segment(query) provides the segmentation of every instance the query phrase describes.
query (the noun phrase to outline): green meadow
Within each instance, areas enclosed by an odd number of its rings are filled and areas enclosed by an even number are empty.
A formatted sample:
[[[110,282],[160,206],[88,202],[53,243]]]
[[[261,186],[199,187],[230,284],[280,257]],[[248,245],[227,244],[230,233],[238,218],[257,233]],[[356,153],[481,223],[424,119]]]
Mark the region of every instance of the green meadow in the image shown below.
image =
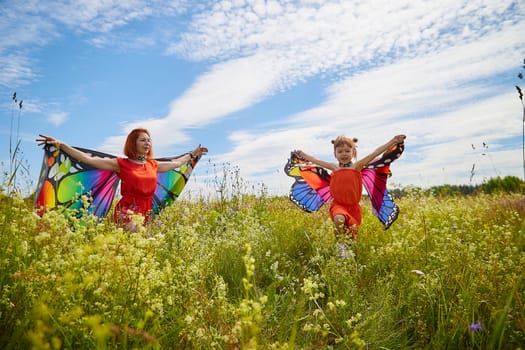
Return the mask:
[[[77,218],[59,210],[51,211],[39,218],[29,201],[13,196],[1,196],[0,210],[0,348],[5,349],[519,349],[525,347],[525,197],[521,194],[486,194],[434,196],[415,189],[396,200],[402,213],[387,232],[372,214],[367,199],[363,199],[364,222],[357,240],[345,242],[351,254],[341,257],[326,207],[314,214],[305,214],[284,197],[239,194],[211,201],[202,199],[180,200],[163,211],[153,223],[131,234],[107,221],[98,222],[92,217]]]

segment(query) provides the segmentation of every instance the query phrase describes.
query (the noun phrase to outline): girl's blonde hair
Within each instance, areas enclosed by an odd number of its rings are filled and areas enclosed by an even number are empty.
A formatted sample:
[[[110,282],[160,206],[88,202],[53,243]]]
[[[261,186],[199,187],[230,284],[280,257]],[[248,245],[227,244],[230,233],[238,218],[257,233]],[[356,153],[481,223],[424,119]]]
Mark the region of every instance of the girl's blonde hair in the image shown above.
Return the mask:
[[[345,144],[355,149],[357,146],[358,139],[354,137],[355,138],[349,138],[345,136],[338,136],[337,138],[331,141],[334,146],[334,152],[337,147],[338,147]]]
[[[341,146],[345,145],[349,146],[352,150],[352,158],[354,161],[357,157],[357,145],[358,139],[354,137],[355,138],[350,138],[343,136],[338,136],[336,139],[331,141],[334,146],[334,157],[336,154],[336,149]]]

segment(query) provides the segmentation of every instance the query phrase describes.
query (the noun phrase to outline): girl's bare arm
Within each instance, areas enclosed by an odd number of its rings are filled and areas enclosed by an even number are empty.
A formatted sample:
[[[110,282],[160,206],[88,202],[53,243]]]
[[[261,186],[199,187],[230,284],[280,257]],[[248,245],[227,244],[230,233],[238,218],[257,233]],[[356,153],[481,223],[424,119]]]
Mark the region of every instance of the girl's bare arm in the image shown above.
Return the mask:
[[[301,150],[296,150],[295,152],[301,157],[310,162],[317,165],[329,170],[334,170],[339,166],[335,163],[329,162],[318,159],[306,153]]]
[[[396,145],[403,142],[406,137],[405,135],[398,135],[393,137],[390,141],[379,147],[374,151],[368,155],[359,160],[354,163],[353,168],[360,171],[363,167],[372,161],[377,157],[390,149]]]

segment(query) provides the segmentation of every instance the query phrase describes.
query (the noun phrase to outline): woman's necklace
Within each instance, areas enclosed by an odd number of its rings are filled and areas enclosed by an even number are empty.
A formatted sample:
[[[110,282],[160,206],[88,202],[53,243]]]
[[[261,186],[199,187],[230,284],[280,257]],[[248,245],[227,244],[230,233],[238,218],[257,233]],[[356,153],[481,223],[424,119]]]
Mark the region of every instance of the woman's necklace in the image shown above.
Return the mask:
[[[146,159],[144,155],[138,155],[136,159],[137,161],[141,162],[145,162],[145,158]]]

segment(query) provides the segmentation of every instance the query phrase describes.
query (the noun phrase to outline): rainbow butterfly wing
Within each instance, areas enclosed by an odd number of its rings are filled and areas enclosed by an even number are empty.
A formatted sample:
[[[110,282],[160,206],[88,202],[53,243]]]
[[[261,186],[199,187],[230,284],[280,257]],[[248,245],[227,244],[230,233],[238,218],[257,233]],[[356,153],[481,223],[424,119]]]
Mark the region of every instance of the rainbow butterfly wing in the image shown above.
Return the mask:
[[[298,156],[295,152],[291,152],[291,155],[284,169],[286,174],[295,179],[290,190],[289,196],[290,200],[303,210],[307,212],[317,211],[324,204],[331,199],[329,184],[330,180],[330,176],[326,170],[307,162]]]
[[[200,157],[198,157],[187,162],[187,163],[176,169],[161,173],[157,173],[157,186],[153,196],[153,213],[157,214],[164,208],[169,205],[180,195],[188,180]],[[179,157],[163,158],[156,159],[159,161],[165,161],[180,157]]]
[[[35,206],[41,216],[46,210],[61,206],[72,209],[80,209],[85,207],[84,198],[88,198],[87,213],[103,218],[106,216],[112,204],[119,180],[115,173],[110,171],[97,169],[73,159],[63,152],[51,145],[45,145],[43,162],[36,193]],[[76,148],[86,153],[103,158],[116,158],[112,155],[80,148]]]
[[[35,206],[41,216],[46,210],[61,206],[72,209],[80,209],[86,207],[82,196],[87,196],[90,201],[86,211],[101,218],[106,217],[111,207],[120,180],[114,172],[94,168],[78,161],[50,145],[45,145],[44,150],[44,158],[37,188]],[[156,215],[163,208],[170,204],[180,195],[200,157],[190,161],[179,168],[171,171],[157,174],[157,185],[153,198],[153,211]],[[86,153],[100,157],[116,158],[115,156],[87,149],[76,148]],[[160,161],[170,160],[177,157],[170,158],[159,158]]]
[[[373,212],[384,226],[385,230],[389,228],[397,218],[399,214],[399,208],[395,203],[392,196],[387,189],[387,180],[390,174],[390,164],[395,160],[400,157],[404,150],[404,143],[395,146],[390,150],[386,152],[379,158],[373,161],[361,170],[363,185],[369,196],[372,204]]]

